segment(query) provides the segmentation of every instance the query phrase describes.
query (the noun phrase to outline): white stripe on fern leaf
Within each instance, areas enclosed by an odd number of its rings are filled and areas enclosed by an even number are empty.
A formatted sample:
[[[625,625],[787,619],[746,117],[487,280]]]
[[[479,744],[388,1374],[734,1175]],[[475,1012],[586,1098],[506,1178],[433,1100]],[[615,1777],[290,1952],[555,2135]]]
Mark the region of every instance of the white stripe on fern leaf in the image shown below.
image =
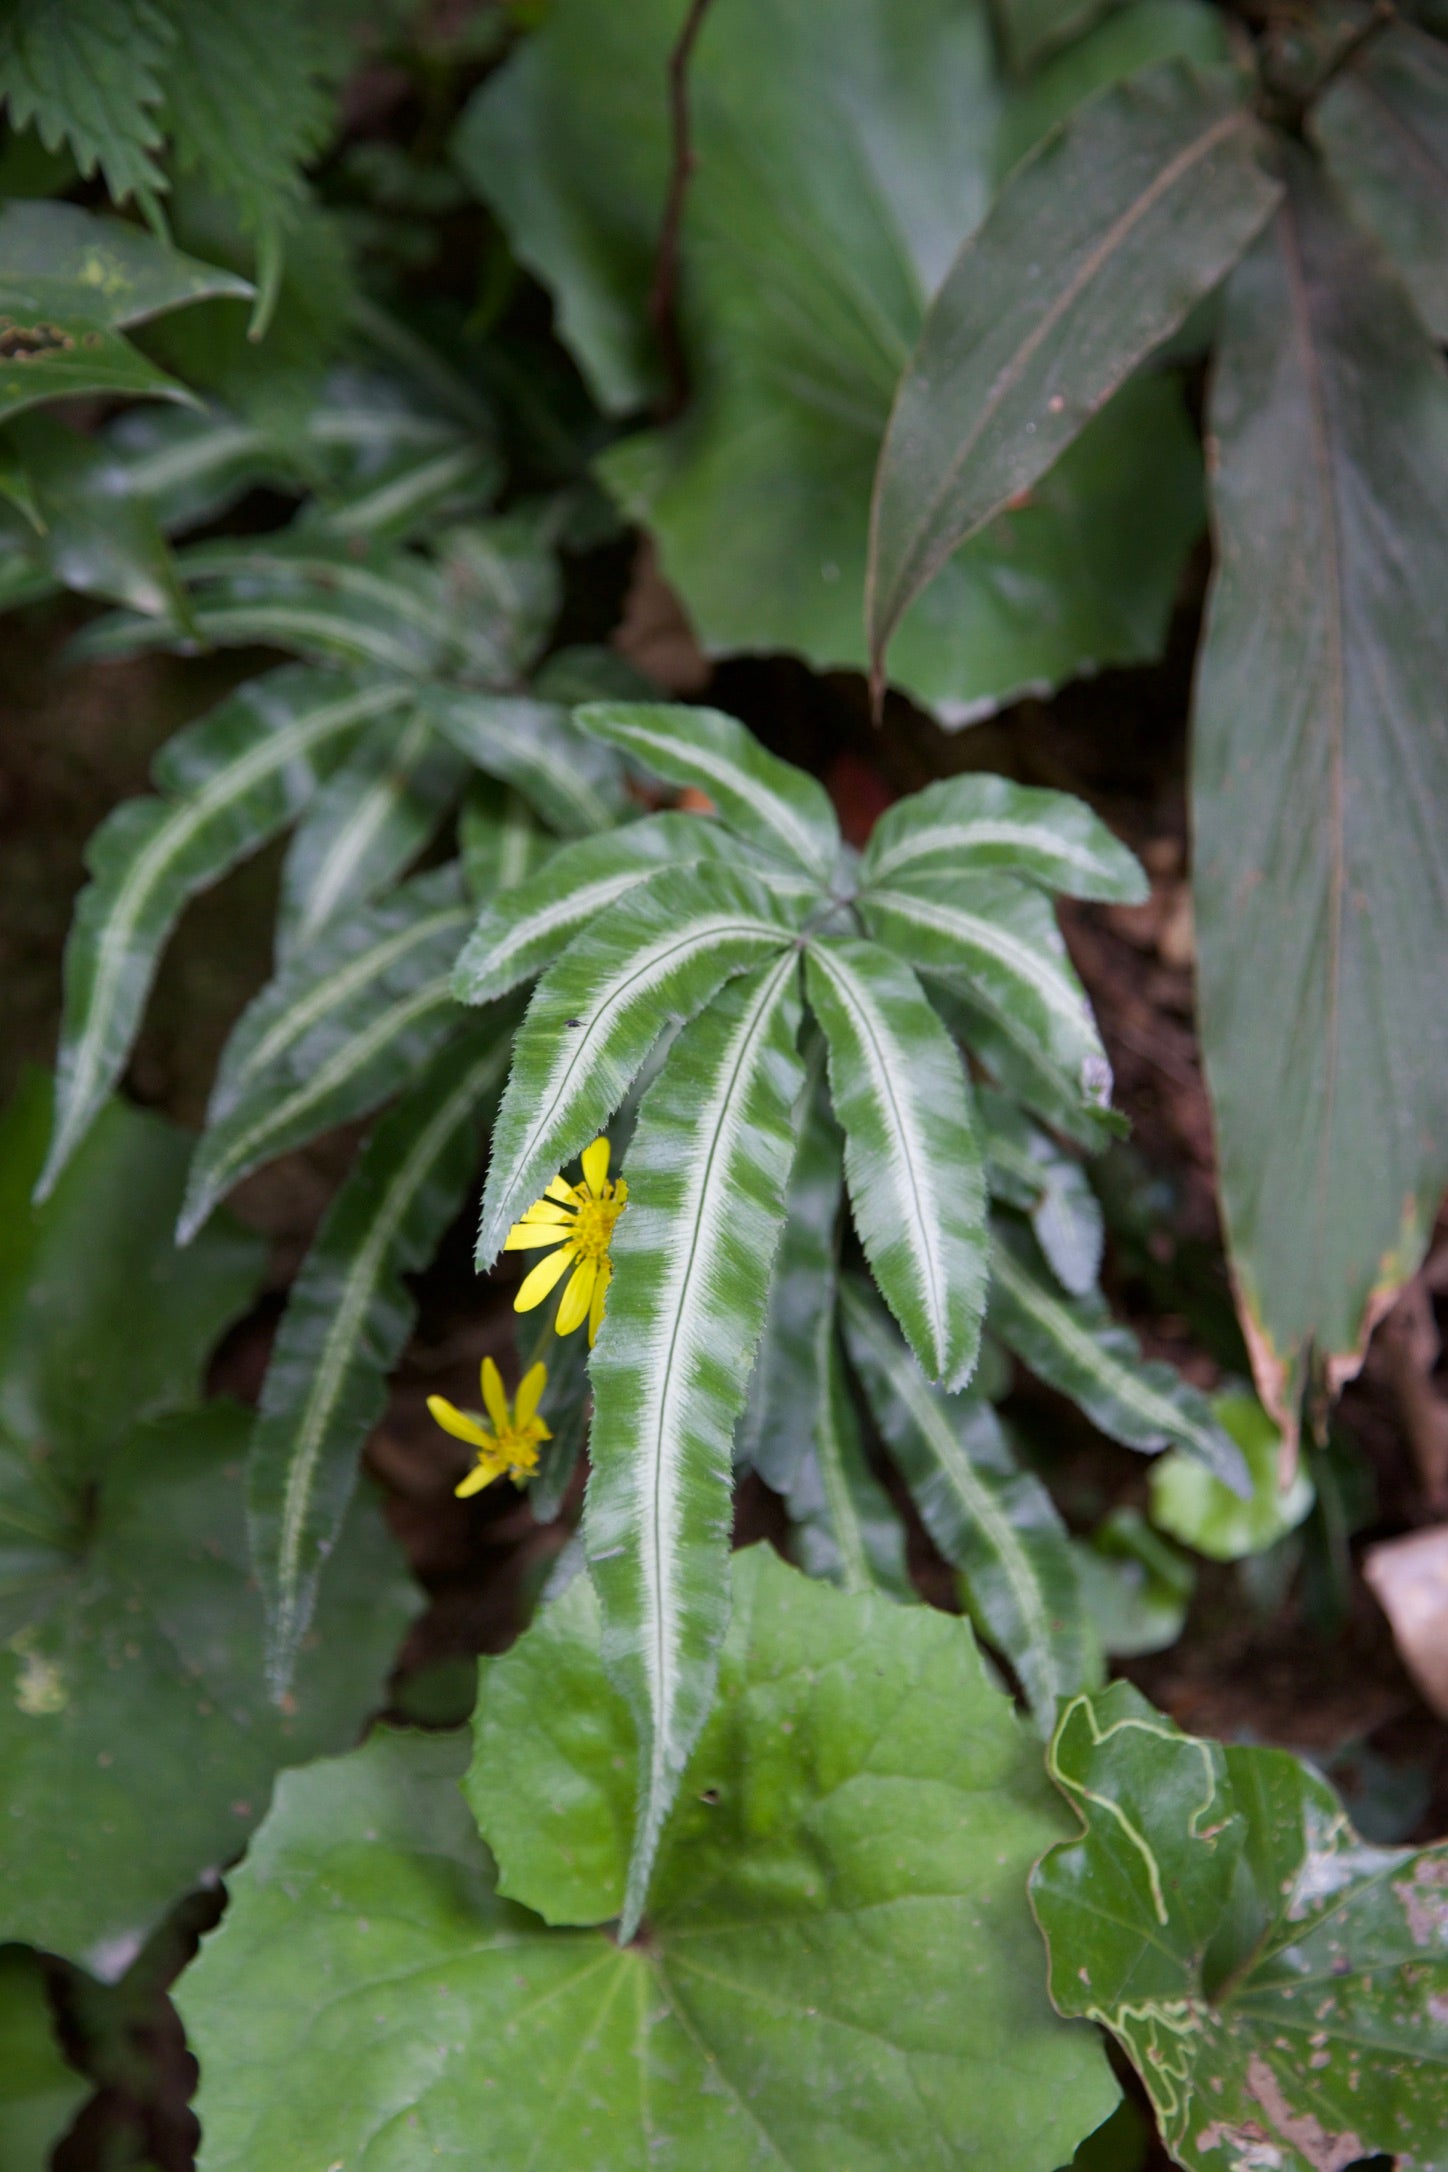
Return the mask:
[[[790,950],[733,984],[681,1034],[644,1102],[626,1161],[631,1201],[616,1231],[609,1308],[592,1363],[595,1405],[585,1537],[604,1616],[606,1663],[634,1712],[640,1747],[640,1794],[620,1938],[631,1938],[641,1917],[657,1847],[685,1764],[709,1712],[726,1618],[732,1439],[763,1314],[801,1112],[799,957]]]
[[[1121,902],[1140,902],[1147,894],[1146,878],[1131,854],[1083,802],[1059,792],[1018,785],[998,776],[974,774],[941,780],[886,810],[875,827],[864,856],[860,878],[868,887],[927,866],[950,872],[993,866],[1044,887],[1076,896]]]

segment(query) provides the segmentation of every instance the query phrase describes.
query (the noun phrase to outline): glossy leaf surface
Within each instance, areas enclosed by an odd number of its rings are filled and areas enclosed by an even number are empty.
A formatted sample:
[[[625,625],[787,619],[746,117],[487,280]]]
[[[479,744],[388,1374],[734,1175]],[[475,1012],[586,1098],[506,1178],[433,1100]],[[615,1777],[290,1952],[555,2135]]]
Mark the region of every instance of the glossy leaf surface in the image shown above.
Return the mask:
[[[863,2172],[950,2172],[964,2160],[1049,2172],[1108,2111],[1116,2092],[1095,2042],[1049,2015],[1021,1882],[1027,1864],[1057,1830],[1028,1741],[985,1678],[965,1624],[882,1600],[848,1600],[758,1554],[740,1559],[720,1706],[695,1755],[661,1868],[647,1944],[621,1949],[601,1932],[554,1928],[494,1892],[490,1865],[455,1786],[460,1746],[433,1738],[379,1737],[351,1758],[285,1780],[268,1827],[234,1882],[232,1908],[179,1991],[200,2066],[204,2172],[265,2165],[293,2172],[322,2154],[363,2159],[378,2131],[469,2159],[482,2132],[499,2164],[553,2163],[577,2172],[744,2172],[764,2164],[837,2172],[845,2148]],[[588,1583],[579,1579],[483,1682],[473,1796],[509,1891],[569,1925],[609,1918],[620,1902],[633,1802],[628,1714],[599,1667]],[[544,1695],[554,1724],[519,1726]],[[883,1850],[870,1837],[899,1820],[899,1838]]]
[[[1329,1787],[1285,1751],[1220,1746],[1182,1734],[1126,1683],[1068,1706],[1049,1757],[1051,1774],[1082,1821],[1082,1838],[1052,1848],[1030,1881],[1034,1906],[1051,1952],[1051,1991],[1059,2011],[1097,2018],[1115,2034],[1139,2070],[1175,2160],[1189,2172],[1337,2172],[1367,2156],[1398,2151],[1426,2172],[1448,2165],[1442,2114],[1448,2058],[1444,1987],[1448,1982],[1448,1850],[1380,1850],[1358,1840]]]
[[[1448,375],[1402,293],[1303,157],[1293,162],[1291,200],[1228,286],[1209,424],[1218,447],[1213,488],[1219,555],[1198,679],[1193,766],[1194,887],[1199,1003],[1225,1218],[1242,1317],[1261,1399],[1292,1443],[1310,1354],[1330,1389],[1357,1370],[1369,1330],[1419,1263],[1448,1177],[1448,1016],[1439,998],[1448,883],[1436,810],[1448,804],[1448,740],[1441,693],[1448,680],[1448,537],[1440,513],[1448,491]]]

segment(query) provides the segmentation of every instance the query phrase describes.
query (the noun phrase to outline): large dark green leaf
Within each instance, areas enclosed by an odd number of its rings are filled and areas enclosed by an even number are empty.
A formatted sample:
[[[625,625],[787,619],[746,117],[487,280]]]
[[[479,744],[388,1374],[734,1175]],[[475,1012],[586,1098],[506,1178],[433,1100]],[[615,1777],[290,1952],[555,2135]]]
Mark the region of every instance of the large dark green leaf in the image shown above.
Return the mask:
[[[1118,387],[1229,268],[1269,212],[1278,192],[1257,163],[1258,132],[1235,76],[1170,60],[1091,102],[1012,176],[983,226],[964,246],[937,296],[898,394],[881,455],[873,507],[866,609],[873,669],[878,673],[902,614],[960,543],[1037,482]]]
[[[1440,342],[1448,341],[1448,48],[1408,22],[1393,22],[1368,41],[1313,111],[1311,125],[1331,172],[1355,212],[1383,243],[1403,276],[1426,325]]]
[[[274,1814],[234,1882],[227,1918],[179,1989],[189,2038],[200,2058],[203,2172],[292,2172],[417,2156],[551,2172],[841,2172],[952,2172],[963,2164],[1049,2172],[1108,2111],[1116,2091],[1090,2033],[1051,2017],[1022,1886],[1026,1866],[1057,1830],[1027,1738],[986,1679],[966,1624],[924,1610],[840,1596],[759,1552],[738,1559],[720,1705],[695,1755],[666,1843],[646,1939],[622,1948],[603,1930],[546,1927],[602,1923],[619,1909],[632,1809],[632,1729],[598,1662],[598,1618],[588,1582],[579,1578],[506,1658],[484,1668],[470,1790],[512,1902],[504,1901],[456,1786],[458,1743],[382,1735],[350,1759],[283,1780]]]
[[[893,392],[936,286],[989,202],[1001,100],[985,8],[922,0],[904,18],[890,0],[734,0],[705,21],[690,71],[696,153],[683,236],[683,313],[695,398],[680,426],[625,439],[602,458],[604,480],[658,538],[664,571],[682,593],[706,648],[789,648],[821,666],[864,663],[861,613],[871,479]],[[657,394],[661,379],[646,306],[669,166],[666,60],[684,13],[674,0],[567,0],[480,93],[458,140],[463,166],[499,210],[523,259],[554,288],[561,328],[606,406],[627,414]],[[966,551],[906,626],[894,660],[900,680],[955,721],[1029,683],[1053,682],[1095,663],[1153,654],[1161,638],[1181,557],[1200,518],[1194,452],[1174,386],[1136,386],[1039,490]]]
[[[1285,1751],[1222,1746],[1181,1734],[1127,1683],[1069,1705],[1050,1753],[1050,1771],[1082,1822],[1082,1837],[1051,1849],[1031,1880],[1033,1902],[1051,1953],[1051,1993],[1061,2013],[1089,2016],[1110,2028],[1138,2067],[1175,2160],[1190,2172],[1333,2172],[1382,2151],[1429,2172],[1448,2167],[1448,1849],[1382,1850],[1359,1841],[1330,1788]]]
[[[1441,998],[1448,873],[1441,842],[1448,773],[1443,691],[1448,682],[1448,528],[1448,375],[1396,284],[1302,157],[1293,163],[1291,200],[1229,285],[1210,419],[1219,559],[1200,670],[1194,740],[1195,910],[1202,1027],[1228,1238],[1260,1395],[1292,1441],[1310,1351],[1331,1389],[1357,1369],[1371,1327],[1420,1260],[1448,1175],[1448,1013]]]

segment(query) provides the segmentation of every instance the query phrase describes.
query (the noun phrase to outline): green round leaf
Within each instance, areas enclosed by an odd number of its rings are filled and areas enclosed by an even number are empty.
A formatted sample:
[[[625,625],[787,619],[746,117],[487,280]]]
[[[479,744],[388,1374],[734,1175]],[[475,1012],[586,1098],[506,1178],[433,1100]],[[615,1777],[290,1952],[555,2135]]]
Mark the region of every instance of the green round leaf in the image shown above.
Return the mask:
[[[733,2172],[779,2166],[798,2172],[955,2172],[962,2163],[1050,2172],[1109,2111],[1116,2091],[1092,2036],[1052,2022],[1022,1886],[1025,1868],[1054,1830],[1027,1736],[986,1677],[964,1622],[805,1580],[762,1550],[738,1558],[719,1704],[692,1760],[661,1853],[645,1935],[623,1950],[602,1930],[553,1929],[498,1891],[454,1781],[464,1756],[457,1740],[380,1736],[349,1759],[290,1776],[234,1885],[230,1911],[180,1988],[187,2029],[200,2060],[203,2170],[395,2172],[429,2161],[606,2172]],[[555,1915],[600,1919],[620,1906],[633,1814],[633,1729],[598,1660],[596,1601],[579,1578],[505,1659],[484,1664],[470,1793],[499,1852],[502,1885]]]
[[[1300,1465],[1284,1491],[1279,1476],[1280,1433],[1253,1395],[1239,1393],[1216,1396],[1211,1404],[1218,1421],[1243,1451],[1251,1478],[1252,1494],[1242,1500],[1199,1462],[1176,1449],[1159,1459],[1150,1470],[1151,1518],[1157,1526],[1196,1551],[1216,1560],[1235,1561],[1263,1551],[1301,1524],[1312,1508],[1316,1490]]]

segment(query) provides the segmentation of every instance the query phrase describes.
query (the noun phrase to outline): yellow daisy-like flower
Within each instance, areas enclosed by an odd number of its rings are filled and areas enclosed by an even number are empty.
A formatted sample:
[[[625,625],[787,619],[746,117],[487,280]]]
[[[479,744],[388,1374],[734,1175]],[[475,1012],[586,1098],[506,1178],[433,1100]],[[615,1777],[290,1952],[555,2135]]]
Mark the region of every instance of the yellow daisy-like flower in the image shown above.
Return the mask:
[[[529,1271],[516,1294],[515,1311],[526,1312],[543,1302],[571,1264],[573,1272],[561,1299],[555,1325],[559,1335],[571,1333],[587,1318],[592,1346],[603,1318],[606,1294],[613,1270],[608,1251],[616,1223],[627,1202],[627,1183],[608,1179],[610,1148],[608,1139],[599,1136],[581,1155],[582,1183],[569,1186],[560,1175],[552,1180],[544,1194],[508,1232],[504,1249],[522,1250],[558,1247]]]
[[[496,1363],[489,1356],[481,1365],[481,1393],[492,1431],[477,1417],[461,1411],[446,1398],[434,1394],[426,1399],[431,1416],[445,1431],[476,1449],[477,1463],[454,1489],[458,1496],[466,1497],[479,1492],[505,1473],[520,1485],[536,1472],[539,1446],[553,1436],[536,1412],[547,1377],[545,1365],[537,1363],[524,1375],[511,1410]]]

